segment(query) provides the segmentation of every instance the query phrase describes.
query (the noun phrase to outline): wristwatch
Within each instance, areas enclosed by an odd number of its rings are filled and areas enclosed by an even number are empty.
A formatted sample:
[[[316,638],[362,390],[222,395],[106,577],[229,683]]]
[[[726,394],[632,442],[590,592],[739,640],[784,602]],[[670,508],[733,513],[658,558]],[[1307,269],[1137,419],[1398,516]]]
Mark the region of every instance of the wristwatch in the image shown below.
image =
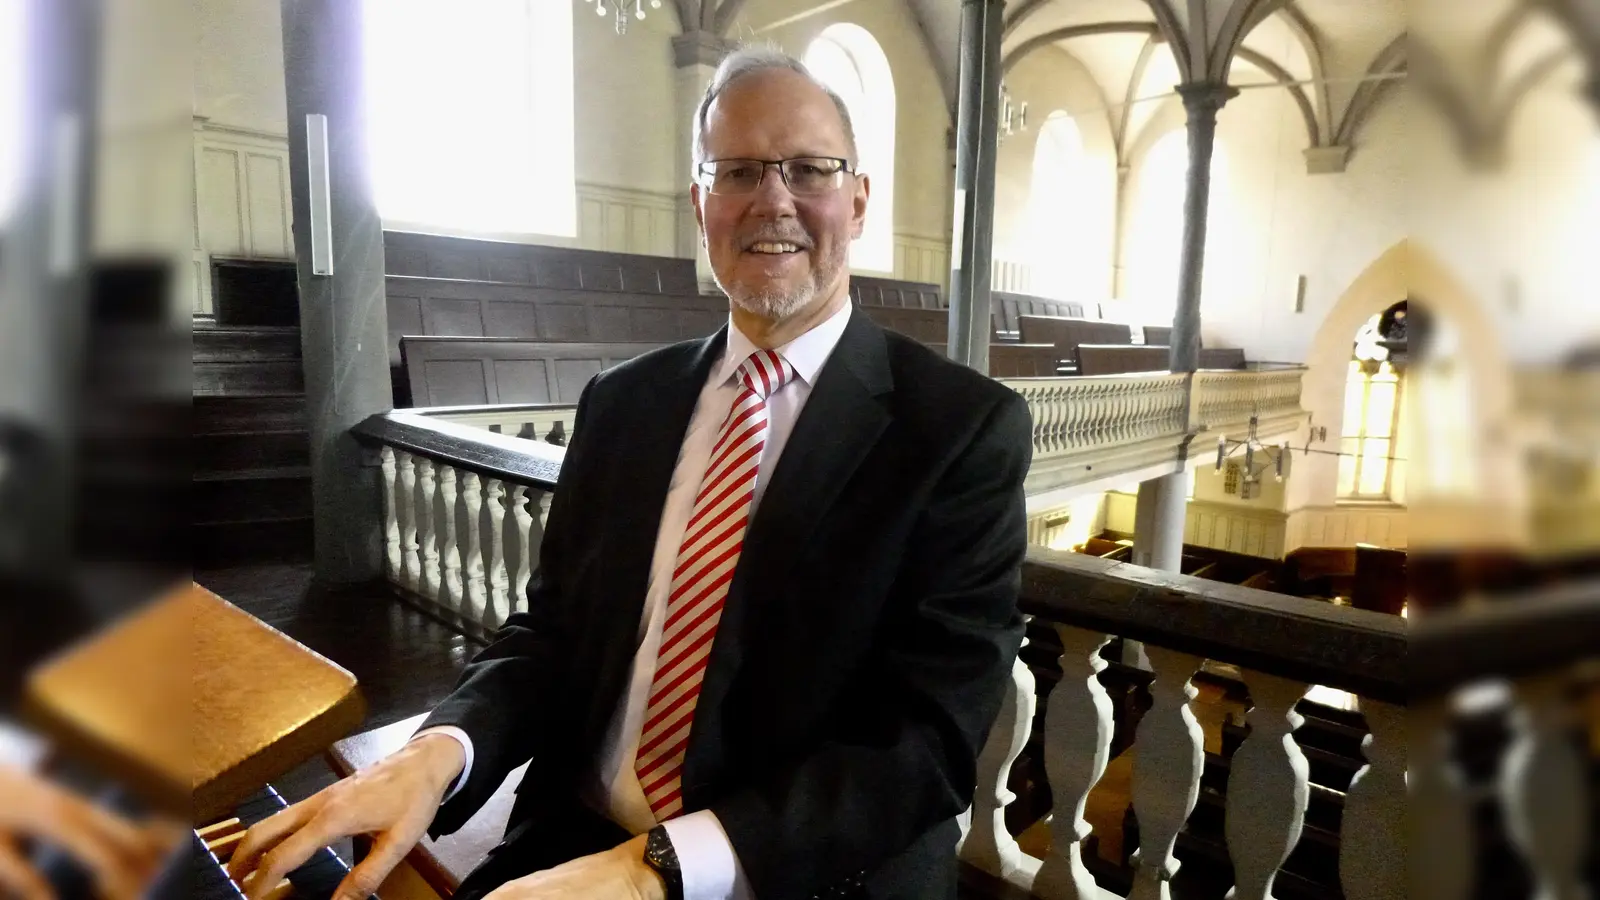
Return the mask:
[[[649,832],[644,853],[644,862],[660,876],[665,884],[667,900],[684,900],[683,879],[679,861],[667,830],[664,826],[658,825]]]

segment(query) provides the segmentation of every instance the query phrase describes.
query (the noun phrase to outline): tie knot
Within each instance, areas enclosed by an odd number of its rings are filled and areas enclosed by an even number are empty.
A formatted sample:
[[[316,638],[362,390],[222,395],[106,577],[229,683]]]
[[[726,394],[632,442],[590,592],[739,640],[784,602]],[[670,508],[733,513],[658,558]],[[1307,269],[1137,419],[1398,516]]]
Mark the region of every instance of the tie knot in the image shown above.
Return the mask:
[[[775,350],[759,350],[750,355],[739,368],[738,373],[743,384],[764,400],[794,378],[795,372],[792,366]]]

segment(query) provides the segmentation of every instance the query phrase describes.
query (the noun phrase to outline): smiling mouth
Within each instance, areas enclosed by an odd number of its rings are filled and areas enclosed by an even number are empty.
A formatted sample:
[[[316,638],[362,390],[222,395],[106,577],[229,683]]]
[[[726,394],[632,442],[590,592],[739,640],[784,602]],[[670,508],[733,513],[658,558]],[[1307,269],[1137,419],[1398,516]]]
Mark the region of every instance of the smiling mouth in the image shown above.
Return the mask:
[[[797,253],[804,249],[796,243],[781,242],[760,242],[753,244],[746,248],[746,252],[767,255],[781,255]]]

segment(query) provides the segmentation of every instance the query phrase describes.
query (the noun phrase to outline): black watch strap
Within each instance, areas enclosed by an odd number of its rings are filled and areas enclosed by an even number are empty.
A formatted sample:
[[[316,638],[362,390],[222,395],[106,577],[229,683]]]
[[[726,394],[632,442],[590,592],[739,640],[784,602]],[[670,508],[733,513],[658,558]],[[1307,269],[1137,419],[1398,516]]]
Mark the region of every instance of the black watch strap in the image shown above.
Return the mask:
[[[658,825],[649,832],[644,854],[644,862],[659,874],[665,884],[667,900],[683,900],[684,896],[682,873],[678,858],[668,833],[664,826]]]

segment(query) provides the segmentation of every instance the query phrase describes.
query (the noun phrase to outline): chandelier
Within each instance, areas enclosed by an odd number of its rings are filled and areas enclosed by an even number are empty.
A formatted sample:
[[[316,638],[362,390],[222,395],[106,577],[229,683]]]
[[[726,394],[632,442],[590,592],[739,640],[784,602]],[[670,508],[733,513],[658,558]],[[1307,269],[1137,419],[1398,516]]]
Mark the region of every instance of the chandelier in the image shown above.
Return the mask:
[[[614,22],[616,34],[626,35],[629,17],[643,21],[646,17],[645,6],[646,0],[582,0],[586,4],[593,3],[597,15],[603,17],[610,13],[614,13]],[[649,8],[660,9],[661,0],[649,0]]]
[[[1242,441],[1231,440],[1224,436],[1218,438],[1216,469],[1220,473],[1229,459],[1239,456],[1238,451],[1242,449],[1241,483],[1238,492],[1241,498],[1247,500],[1252,499],[1259,494],[1262,477],[1270,468],[1279,483],[1283,480],[1290,451],[1287,441],[1280,445],[1262,445],[1257,436],[1258,418],[1252,415],[1249,421],[1249,429],[1246,439]]]

